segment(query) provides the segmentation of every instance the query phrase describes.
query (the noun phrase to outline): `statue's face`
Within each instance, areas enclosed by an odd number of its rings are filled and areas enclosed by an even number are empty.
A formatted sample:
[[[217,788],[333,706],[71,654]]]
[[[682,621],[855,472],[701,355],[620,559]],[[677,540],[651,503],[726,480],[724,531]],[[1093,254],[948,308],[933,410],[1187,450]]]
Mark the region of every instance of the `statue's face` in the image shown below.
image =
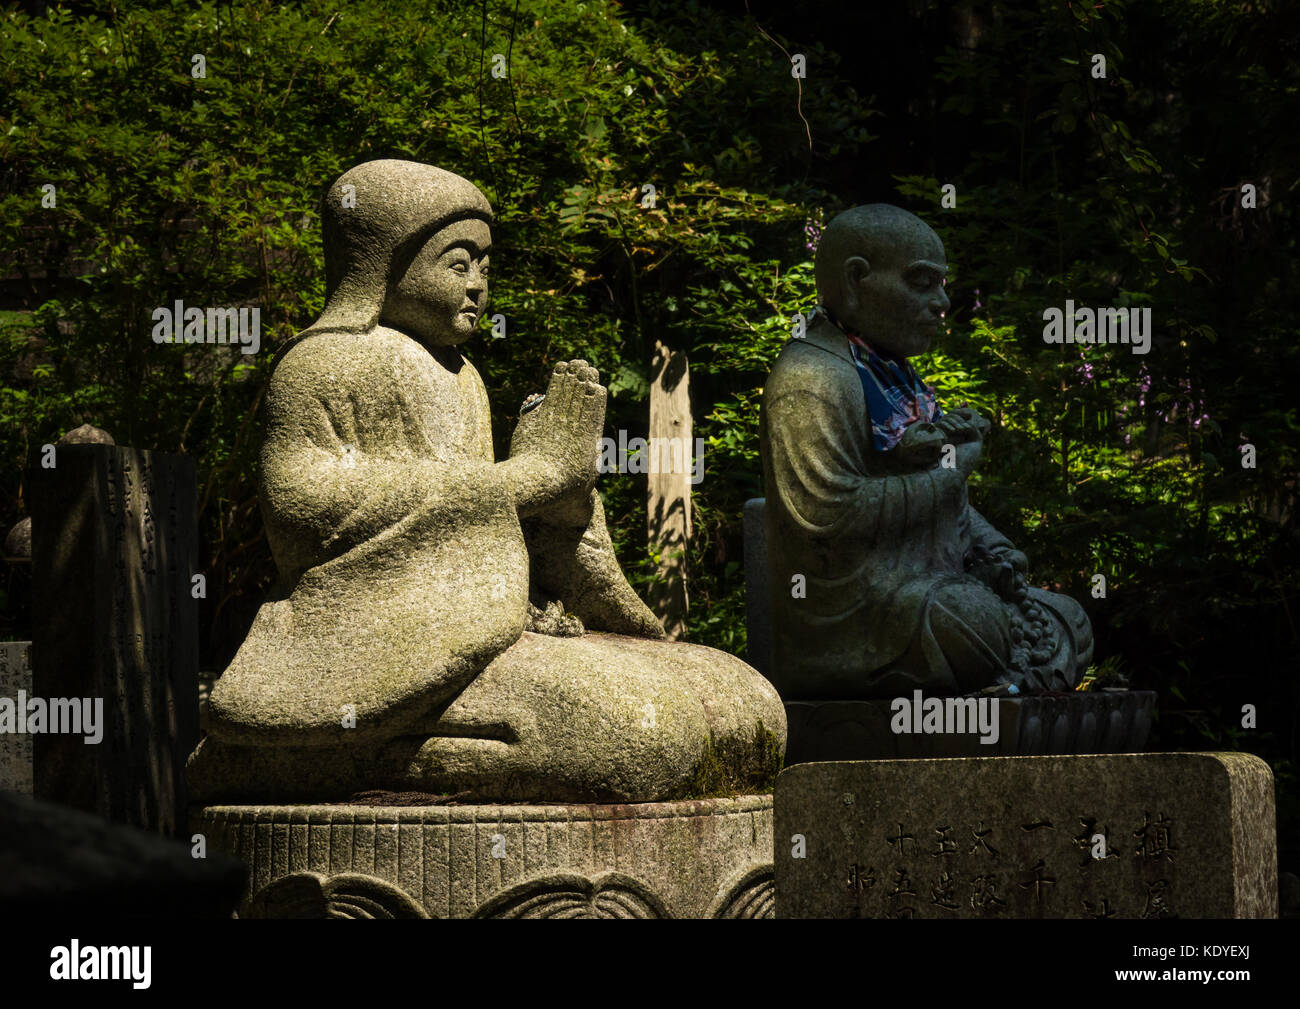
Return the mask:
[[[901,236],[899,254],[893,263],[873,264],[861,257],[850,257],[845,264],[845,305],[840,314],[846,325],[860,333],[874,348],[896,358],[907,358],[927,352],[950,302],[943,287],[948,268],[941,240],[928,228],[918,227]]]
[[[452,224],[433,235],[417,253],[396,283],[391,286],[380,317],[380,323],[408,334],[426,345],[446,346],[461,344],[472,335],[487,305],[488,291],[488,254],[491,244],[490,228],[482,220],[464,220]]]

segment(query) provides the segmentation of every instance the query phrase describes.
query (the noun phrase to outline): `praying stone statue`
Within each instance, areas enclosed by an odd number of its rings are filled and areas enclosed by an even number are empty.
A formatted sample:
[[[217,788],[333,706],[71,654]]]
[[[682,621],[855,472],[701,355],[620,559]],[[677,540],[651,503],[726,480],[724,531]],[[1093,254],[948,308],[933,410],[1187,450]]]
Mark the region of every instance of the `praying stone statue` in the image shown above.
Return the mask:
[[[912,694],[1016,693],[1069,690],[1078,683],[1092,656],[1092,633],[1087,615],[1076,600],[1026,585],[1027,558],[968,504],[967,482],[982,454],[989,423],[969,407],[943,411],[908,359],[927,351],[949,303],[943,287],[947,268],[942,241],[921,219],[897,207],[877,203],[840,213],[826,228],[816,254],[815,271],[820,303],[809,319],[806,335],[783,348],[766,383],[761,424],[773,625],[773,660],[769,675],[786,701],[890,698]]]
[[[267,387],[260,478],[261,508],[280,580],[210,698],[209,735],[190,760],[191,781],[204,801],[310,801],[381,789],[455,795],[470,801],[638,802],[685,797],[706,788],[762,789],[779,767],[785,736],[784,710],[773,686],[741,660],[707,647],[667,642],[660,624],[628,584],[614,554],[595,484],[606,397],[596,370],[581,359],[556,365],[544,395],[525,403],[506,461],[494,461],[487,391],[460,347],[472,336],[487,306],[492,207],[475,186],[448,171],[408,161],[380,160],[356,166],[334,182],[323,205],[327,298],[321,318],[280,350]]]

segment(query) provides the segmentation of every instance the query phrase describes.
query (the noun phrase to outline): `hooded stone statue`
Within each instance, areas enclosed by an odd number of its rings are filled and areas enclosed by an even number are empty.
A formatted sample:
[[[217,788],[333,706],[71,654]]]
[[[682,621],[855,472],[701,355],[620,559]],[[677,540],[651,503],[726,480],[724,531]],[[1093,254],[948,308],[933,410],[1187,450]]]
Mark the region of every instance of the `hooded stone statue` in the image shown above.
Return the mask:
[[[214,734],[234,742],[314,744],[390,736],[411,719],[453,696],[522,633],[526,617],[528,561],[510,490],[494,466],[487,396],[476,370],[450,347],[430,349],[379,321],[390,286],[431,237],[447,230],[446,245],[492,220],[490,206],[473,184],[442,169],[402,162],[376,161],[353,168],[331,187],[324,204],[328,294],[323,315],[279,353],[267,391],[260,480],[262,515],[281,580],[277,593],[262,606],[243,645],[213,693],[211,715]],[[343,728],[344,714],[355,715],[355,728]]]
[[[521,416],[507,461],[494,461],[487,393],[478,373],[460,351],[486,309],[491,207],[471,182],[436,167],[385,159],[356,166],[333,183],[323,206],[328,298],[320,318],[281,350],[268,383],[260,482],[263,517],[280,579],[210,698],[210,735],[190,761],[191,782],[206,799],[311,800],[377,788],[464,792],[482,800],[644,801],[685,795],[714,750],[763,737],[779,761],[786,726],[777,694],[759,674],[732,656],[699,646],[664,643],[662,628],[627,584],[611,548],[594,482],[606,396],[596,371],[581,360],[557,365],[542,403]],[[588,633],[558,638],[529,630],[530,592],[585,622]]]

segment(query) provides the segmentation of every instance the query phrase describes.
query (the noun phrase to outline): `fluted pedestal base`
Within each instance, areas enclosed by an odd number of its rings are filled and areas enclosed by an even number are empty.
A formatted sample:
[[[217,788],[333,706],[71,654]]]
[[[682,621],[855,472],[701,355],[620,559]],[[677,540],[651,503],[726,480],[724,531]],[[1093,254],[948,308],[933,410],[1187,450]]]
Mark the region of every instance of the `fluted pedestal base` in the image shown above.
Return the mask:
[[[453,805],[449,806],[225,805],[203,807],[193,818],[193,830],[205,835],[210,849],[229,852],[249,864],[249,888],[239,914],[244,917],[376,918],[564,917],[671,918],[772,917],[772,796],[759,796],[622,805]]]

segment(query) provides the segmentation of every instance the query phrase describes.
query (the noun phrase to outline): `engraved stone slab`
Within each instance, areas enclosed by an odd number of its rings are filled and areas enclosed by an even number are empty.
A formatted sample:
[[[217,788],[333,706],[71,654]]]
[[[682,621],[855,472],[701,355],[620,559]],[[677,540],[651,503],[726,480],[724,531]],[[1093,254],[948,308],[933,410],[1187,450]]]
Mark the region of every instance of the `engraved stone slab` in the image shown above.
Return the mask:
[[[233,854],[248,864],[248,891],[239,916],[330,918],[373,917],[467,918],[471,917],[768,918],[772,916],[772,796],[757,796],[619,805],[523,805],[357,806],[344,804],[207,806],[192,818],[191,829],[208,837],[209,850]]]
[[[1272,769],[1256,756],[1237,753],[1157,753],[1148,754],[870,761],[802,764],[783,771],[775,787],[775,896],[777,917],[1056,918],[1277,917],[1276,828]]]
[[[197,615],[189,581],[196,568],[195,469],[191,458],[102,444],[59,444],[53,468],[43,468],[38,452],[29,471],[29,494],[33,512],[33,693],[43,698],[103,699],[102,741],[88,746],[82,734],[34,734],[35,796],[90,811],[112,820],[172,834],[184,826],[184,763],[197,741]]]
[[[31,735],[0,732],[0,791],[11,791],[31,796],[33,790],[33,749]],[[17,703],[21,691],[26,696],[32,694],[32,676],[30,660],[30,642],[0,642],[0,698],[8,698]]]

